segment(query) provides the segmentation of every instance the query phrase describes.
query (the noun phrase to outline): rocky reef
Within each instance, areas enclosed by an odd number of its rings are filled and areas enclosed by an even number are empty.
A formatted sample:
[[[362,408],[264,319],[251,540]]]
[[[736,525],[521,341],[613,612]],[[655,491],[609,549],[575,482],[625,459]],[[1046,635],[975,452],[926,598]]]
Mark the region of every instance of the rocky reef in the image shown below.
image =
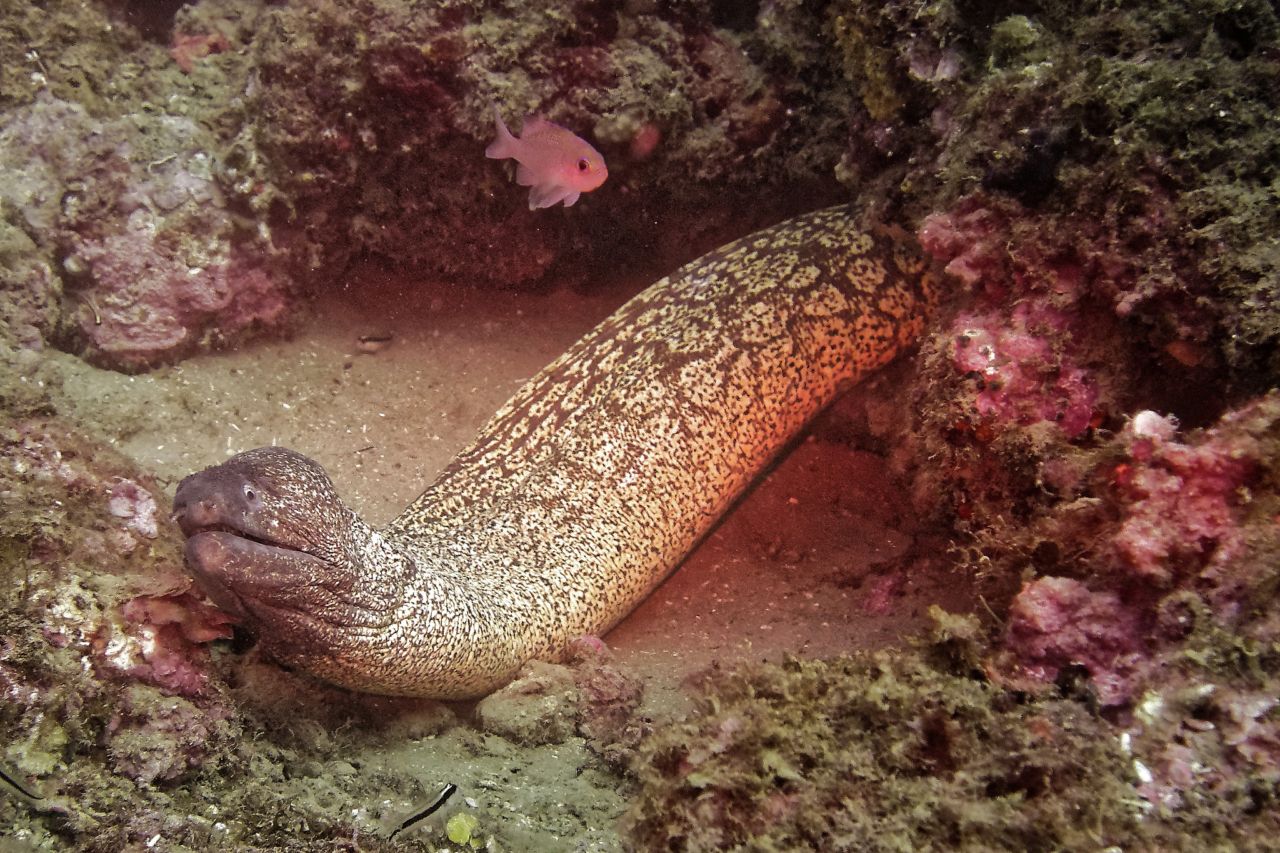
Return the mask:
[[[6,67],[25,70],[3,95],[4,117],[0,130],[0,162],[13,178],[0,192],[0,227],[13,249],[5,255],[3,294],[18,310],[6,314],[5,337],[26,348],[52,343],[82,354],[98,365],[134,372],[232,341],[255,330],[281,327],[286,322],[290,281],[255,225],[232,211],[223,174],[218,121],[236,108],[219,99],[243,82],[243,63],[203,85],[182,78],[168,53],[104,7],[55,2],[47,12],[14,13],[11,31],[22,38],[1,45]]]
[[[1140,810],[1129,785],[1126,756],[1106,723],[1070,697],[1027,701],[991,685],[977,670],[965,671],[963,652],[951,658],[940,644],[929,657],[885,653],[822,662],[795,660],[710,674],[700,686],[697,712],[686,722],[660,730],[645,743],[636,771],[642,787],[628,817],[633,849],[744,849],[882,851],[921,849],[1043,850],[1106,846],[1136,836]],[[956,653],[976,626],[957,625]]]
[[[1264,850],[1275,827],[1274,699],[1258,691],[1276,678],[1276,653],[1262,653],[1248,663],[1216,639],[1172,658],[1161,688],[1143,699],[1128,727],[1118,727],[1080,694],[1078,681],[1061,678],[1055,690],[1031,694],[1003,687],[985,673],[977,622],[935,611],[935,635],[917,651],[872,654],[829,661],[791,661],[710,673],[699,686],[696,711],[686,721],[657,730],[642,746],[635,768],[640,787],[625,820],[633,849],[777,849],[894,851],[908,849],[1042,850],[1096,848],[1204,849],[1218,846]]]
[[[966,258],[954,269],[967,277],[996,263],[1004,286],[1050,294],[1084,283],[1083,293],[1065,294],[1120,320],[1139,358],[1157,358],[1171,376],[1226,375],[1233,387],[1261,389],[1275,373],[1277,265],[1273,187],[1276,176],[1277,15],[1270,3],[1210,2],[1063,5],[1039,2],[1006,9],[964,3],[894,4],[834,3],[838,35],[864,101],[866,127],[844,156],[838,175],[855,192],[870,194],[883,209],[960,227]]]
[[[572,0],[542,6],[486,0],[328,2],[55,0],[0,11],[0,503],[0,674],[5,838],[35,849],[420,849],[537,849],[553,836],[604,849],[725,849],[1264,849],[1275,835],[1280,791],[1280,523],[1280,204],[1280,21],[1266,0],[1053,3]],[[850,443],[886,456],[939,553],[986,606],[972,617],[934,613],[935,630],[918,648],[821,662],[799,658],[707,674],[686,720],[646,718],[637,681],[589,644],[570,665],[533,664],[513,685],[472,708],[372,699],[323,688],[258,661],[184,575],[163,481],[74,425],[62,405],[57,349],[112,371],[139,372],[300,328],[319,292],[342,287],[355,263],[482,289],[655,277],[712,245],[793,212],[856,198],[868,219],[904,225],[951,275],[951,296],[912,364],[895,367],[837,413]],[[483,158],[496,110],[512,124],[535,113],[573,129],[609,160],[609,182],[571,207],[531,213],[505,166]],[[452,778],[489,797],[451,799],[420,835],[391,833]],[[428,756],[441,778],[420,778],[397,748]]]

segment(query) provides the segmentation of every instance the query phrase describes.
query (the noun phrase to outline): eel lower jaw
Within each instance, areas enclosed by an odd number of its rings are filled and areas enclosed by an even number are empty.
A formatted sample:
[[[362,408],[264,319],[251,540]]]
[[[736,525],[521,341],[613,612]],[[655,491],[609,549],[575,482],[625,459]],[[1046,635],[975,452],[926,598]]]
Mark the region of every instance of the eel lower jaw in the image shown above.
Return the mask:
[[[189,533],[183,553],[187,567],[207,596],[220,608],[254,631],[267,627],[287,614],[295,619],[312,617],[300,595],[309,579],[323,575],[327,566],[324,561],[307,553],[270,544],[227,528],[216,528]]]

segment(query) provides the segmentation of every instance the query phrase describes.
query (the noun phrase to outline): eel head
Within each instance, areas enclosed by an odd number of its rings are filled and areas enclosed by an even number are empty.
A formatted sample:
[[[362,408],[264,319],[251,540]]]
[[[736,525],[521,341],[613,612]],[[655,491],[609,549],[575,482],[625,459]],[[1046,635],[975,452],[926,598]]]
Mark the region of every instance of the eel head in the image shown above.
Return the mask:
[[[184,560],[206,595],[259,637],[267,652],[281,661],[315,671],[319,659],[341,655],[353,632],[385,624],[398,602],[362,575],[362,551],[379,537],[342,502],[323,468],[307,457],[288,449],[269,447],[248,451],[183,479],[174,498],[174,517],[187,537]]]

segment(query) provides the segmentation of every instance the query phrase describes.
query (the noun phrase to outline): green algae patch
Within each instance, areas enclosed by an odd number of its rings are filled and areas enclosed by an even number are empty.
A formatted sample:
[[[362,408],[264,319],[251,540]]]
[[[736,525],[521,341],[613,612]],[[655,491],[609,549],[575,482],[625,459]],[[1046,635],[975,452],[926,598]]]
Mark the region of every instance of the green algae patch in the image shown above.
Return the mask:
[[[467,812],[458,812],[449,818],[446,824],[446,833],[449,840],[458,845],[466,845],[474,848],[484,846],[476,831],[478,827],[478,821],[475,816]]]
[[[1275,373],[1280,252],[1273,237],[1280,223],[1277,204],[1280,70],[1280,26],[1273,3],[1205,0],[1201,2],[1121,3],[1037,8],[996,21],[987,29],[951,33],[968,51],[969,73],[963,95],[950,109],[940,170],[908,179],[921,188],[940,178],[940,190],[928,203],[936,210],[980,189],[1014,198],[1023,206],[1009,243],[1028,258],[1072,257],[1110,281],[1115,312],[1149,332],[1149,344],[1196,368],[1220,359],[1240,385],[1257,390]]]
[[[1014,850],[1099,849],[1134,836],[1139,811],[1128,761],[1112,728],[1078,703],[1063,699],[1034,700],[995,687],[979,677],[936,669],[912,653],[879,653],[822,661],[794,659],[710,674],[701,686],[694,717],[658,731],[643,745],[634,769],[641,787],[628,818],[634,849],[705,849],[894,851],[936,849]]]
[[[879,122],[890,122],[898,119],[913,94],[908,76],[897,63],[898,46],[903,33],[910,31],[910,15],[904,8],[890,5],[861,3],[854,1],[834,4],[829,14],[830,37],[835,47],[846,83],[851,87],[872,119]]]

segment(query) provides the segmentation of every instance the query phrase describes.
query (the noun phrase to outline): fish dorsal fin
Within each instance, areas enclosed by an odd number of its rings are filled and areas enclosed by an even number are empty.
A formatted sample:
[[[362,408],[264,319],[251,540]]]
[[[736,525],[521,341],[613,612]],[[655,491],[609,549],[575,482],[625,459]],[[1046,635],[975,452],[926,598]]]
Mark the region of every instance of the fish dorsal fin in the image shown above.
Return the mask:
[[[502,119],[499,110],[494,106],[495,137],[485,150],[486,157],[493,159],[505,159],[513,157],[518,149],[518,142],[509,131]]]

